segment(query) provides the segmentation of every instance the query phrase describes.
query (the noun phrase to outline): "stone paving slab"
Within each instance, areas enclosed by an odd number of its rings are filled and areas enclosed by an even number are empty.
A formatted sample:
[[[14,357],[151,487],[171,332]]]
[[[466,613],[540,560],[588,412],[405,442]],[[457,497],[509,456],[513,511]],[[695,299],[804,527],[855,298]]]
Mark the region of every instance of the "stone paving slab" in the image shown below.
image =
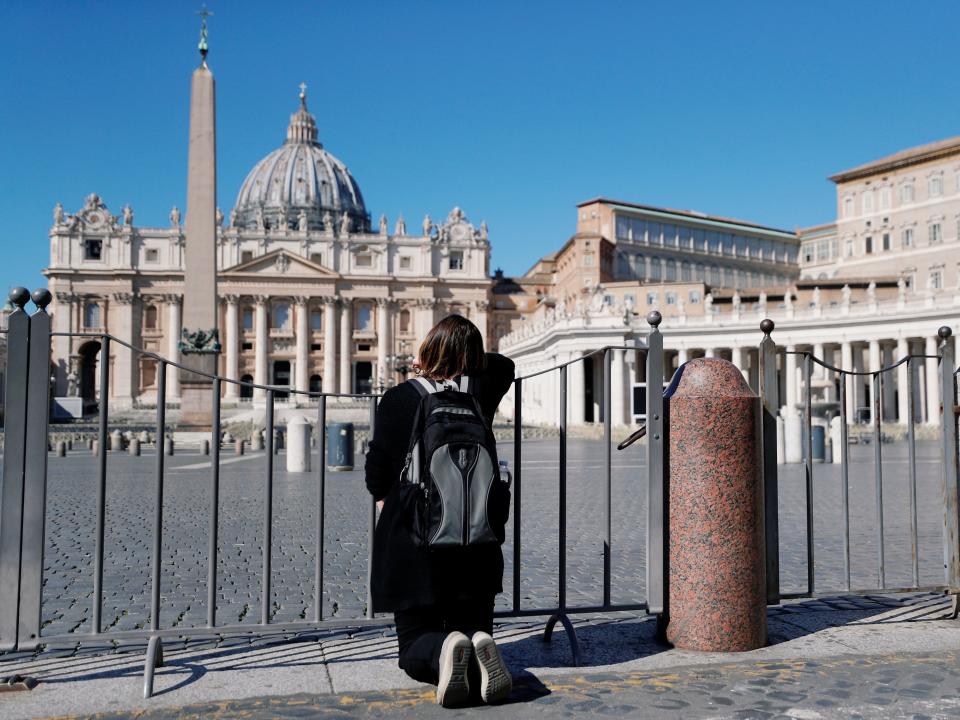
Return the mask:
[[[960,710],[960,623],[949,619],[950,601],[943,596],[919,594],[876,598],[833,598],[770,608],[771,645],[743,654],[683,652],[657,644],[651,618],[622,613],[609,616],[573,617],[583,654],[582,667],[570,667],[570,647],[561,629],[550,644],[542,642],[543,618],[500,624],[495,635],[518,682],[510,704],[500,708],[476,707],[455,712],[454,716],[527,717],[587,715],[671,718],[771,717],[950,717]],[[210,637],[166,647],[166,665],[157,672],[154,698],[142,700],[143,653],[128,652],[99,655],[78,647],[71,655],[44,652],[34,655],[0,656],[0,675],[27,674],[41,681],[32,692],[0,693],[0,716],[12,719],[58,716],[147,717],[282,717],[295,716],[370,717],[435,717],[440,710],[433,706],[433,690],[408,679],[396,665],[396,635],[388,627],[336,634],[231,638],[212,647]],[[839,604],[857,605],[857,610],[836,610]]]

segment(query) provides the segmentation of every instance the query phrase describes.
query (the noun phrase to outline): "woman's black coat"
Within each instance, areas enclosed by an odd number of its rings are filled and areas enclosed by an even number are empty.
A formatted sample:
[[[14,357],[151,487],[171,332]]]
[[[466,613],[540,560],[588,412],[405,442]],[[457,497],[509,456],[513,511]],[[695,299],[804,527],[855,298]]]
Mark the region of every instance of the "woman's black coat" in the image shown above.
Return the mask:
[[[374,535],[372,583],[373,611],[378,612],[395,611],[437,604],[439,598],[492,596],[502,590],[503,558],[500,546],[470,547],[448,552],[432,552],[414,545],[404,524],[404,508],[399,507],[399,478],[408,448],[414,418],[421,395],[406,381],[385,392],[377,408],[374,431],[367,455],[365,467],[367,488],[376,500],[385,500]],[[476,395],[485,418],[490,423],[500,401],[509,388],[514,376],[514,362],[501,355],[488,352],[486,372],[471,378],[471,393]]]

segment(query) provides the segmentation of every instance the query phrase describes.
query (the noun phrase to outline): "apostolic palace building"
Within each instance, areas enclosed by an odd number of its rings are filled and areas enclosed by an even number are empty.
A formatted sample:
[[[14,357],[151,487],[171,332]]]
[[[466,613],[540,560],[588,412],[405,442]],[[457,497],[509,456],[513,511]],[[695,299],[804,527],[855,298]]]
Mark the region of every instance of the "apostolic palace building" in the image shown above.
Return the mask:
[[[254,165],[239,188],[233,208],[216,216],[219,371],[227,377],[304,390],[362,394],[400,381],[428,328],[449,312],[472,318],[493,346],[514,359],[521,375],[577,358],[604,344],[639,348],[613,351],[611,412],[617,425],[640,418],[644,388],[663,381],[645,378],[641,357],[648,310],[662,312],[668,372],[691,357],[716,356],[732,360],[756,388],[761,318],[775,320],[774,340],[788,350],[807,350],[843,368],[873,371],[911,352],[935,356],[939,325],[960,329],[960,137],[912,148],[832,176],[837,196],[836,222],[794,231],[729,218],[599,198],[578,205],[575,232],[559,250],[536,261],[521,278],[489,273],[490,244],[485,222],[475,227],[457,206],[438,222],[372,221],[355,177],[322,145],[303,90],[281,146]],[[96,193],[70,214],[58,202],[50,235],[49,283],[55,331],[91,333],[91,337],[54,337],[56,396],[78,398],[92,410],[98,390],[98,333],[106,332],[172,360],[179,358],[186,236],[176,207],[167,227],[140,227],[127,204],[116,215]],[[896,381],[882,383],[882,420],[903,423],[907,416],[907,382],[916,384],[916,421],[935,423],[940,404],[935,357],[896,370]],[[116,346],[111,353],[111,407],[148,405],[155,401],[157,382],[155,362]],[[603,417],[602,364],[589,359],[569,368],[571,423],[597,422]],[[531,423],[557,421],[557,373],[535,379],[524,394],[524,418]],[[802,393],[797,354],[781,354],[781,397],[785,416],[796,412]],[[849,381],[848,416],[865,422],[873,416],[869,376]],[[811,385],[820,402],[837,404],[838,380],[818,366]],[[225,406],[262,399],[242,386],[226,383]],[[175,404],[179,398],[178,374],[170,372],[166,395]],[[508,397],[502,407],[509,416],[513,401]]]

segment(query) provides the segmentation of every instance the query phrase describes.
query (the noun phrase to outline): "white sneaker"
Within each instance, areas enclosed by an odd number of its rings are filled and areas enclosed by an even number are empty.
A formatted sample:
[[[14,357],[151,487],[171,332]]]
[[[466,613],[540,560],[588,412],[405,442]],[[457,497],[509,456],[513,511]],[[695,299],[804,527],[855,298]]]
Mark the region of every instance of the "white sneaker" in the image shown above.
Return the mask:
[[[487,633],[480,631],[474,634],[471,641],[480,671],[481,677],[480,697],[486,703],[494,703],[504,700],[509,696],[512,689],[512,677],[508,668],[504,662],[492,637]]]
[[[437,704],[446,707],[452,707],[466,703],[470,694],[469,682],[467,673],[473,654],[473,646],[469,638],[461,632],[452,632],[444,639],[439,660],[439,678],[436,697]]]

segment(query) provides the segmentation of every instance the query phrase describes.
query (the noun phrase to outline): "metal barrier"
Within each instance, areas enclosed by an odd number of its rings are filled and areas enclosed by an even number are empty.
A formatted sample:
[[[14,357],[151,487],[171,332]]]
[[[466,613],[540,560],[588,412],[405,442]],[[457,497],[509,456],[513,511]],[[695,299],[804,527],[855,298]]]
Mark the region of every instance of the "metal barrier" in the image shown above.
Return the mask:
[[[860,371],[836,367],[808,351],[784,351],[789,355],[801,356],[804,391],[801,449],[805,483],[806,591],[782,594],[772,584],[779,581],[779,571],[773,568],[779,557],[776,497],[767,496],[768,594],[770,600],[816,597],[819,593],[815,577],[814,516],[814,480],[812,382],[814,364],[839,376],[839,400],[840,440],[839,445],[841,489],[843,586],[828,588],[826,592],[842,591],[853,594],[920,591],[945,592],[953,595],[955,609],[960,588],[960,545],[958,541],[957,422],[956,412],[944,412],[940,448],[943,465],[941,488],[944,518],[943,548],[945,573],[944,584],[921,586],[918,549],[917,470],[913,369],[918,361],[935,358],[940,364],[939,383],[945,409],[953,404],[946,399],[956,397],[956,372],[951,328],[941,326],[939,355],[911,354],[879,369]],[[884,532],[883,473],[882,393],[884,377],[906,364],[908,421],[906,427],[908,454],[908,484],[912,585],[892,586],[887,583],[886,541]],[[876,507],[875,528],[877,551],[877,586],[870,588],[851,587],[850,503],[848,389],[851,378],[869,377],[871,385],[872,435]],[[779,395],[776,380],[776,347],[771,338],[773,322],[766,319],[761,326],[765,336],[760,348],[761,394],[765,411],[764,428],[764,469],[776,467],[775,427],[771,432],[769,424],[776,415]],[[777,491],[775,483],[766,485],[768,493]]]
[[[218,634],[254,634],[268,630],[283,632],[323,631],[387,624],[389,620],[374,617],[370,586],[372,538],[376,521],[376,504],[370,499],[367,531],[368,553],[366,618],[334,619],[323,618],[325,497],[326,493],[325,432],[328,398],[353,398],[369,402],[371,436],[379,395],[310,392],[244,382],[191,369],[106,333],[52,333],[46,307],[52,298],[45,288],[32,293],[37,310],[29,316],[25,309],[30,294],[20,287],[10,294],[16,308],[9,317],[7,370],[6,441],[0,512],[0,651],[34,649],[44,644],[146,639],[148,643],[144,669],[144,697],[152,696],[155,668],[163,664],[163,638]],[[574,664],[579,663],[579,646],[569,613],[639,610],[663,613],[666,559],[664,537],[664,462],[663,399],[659,392],[647,393],[648,449],[647,603],[618,604],[611,601],[611,351],[645,349],[641,346],[599,349],[586,357],[604,355],[604,427],[606,479],[603,603],[592,607],[568,607],[566,595],[566,512],[567,364],[514,380],[516,416],[514,430],[513,606],[495,617],[549,616],[543,638],[548,641],[558,621],[569,635]],[[41,599],[46,500],[51,341],[56,336],[89,337],[100,340],[98,434],[91,631],[46,635],[41,633]],[[156,444],[150,583],[149,627],[133,630],[108,630],[103,624],[105,528],[107,490],[110,359],[114,345],[157,363]],[[211,381],[211,421],[207,569],[207,619],[204,627],[160,627],[163,532],[163,504],[165,484],[166,378],[168,367],[189,372]],[[217,624],[219,494],[220,490],[221,391],[225,382],[263,391],[266,396],[261,594],[260,624]],[[318,441],[316,543],[313,616],[309,620],[275,623],[270,618],[274,461],[274,395],[282,392],[317,400]],[[522,398],[523,382],[543,373],[557,371],[561,381],[559,424],[559,600],[555,607],[523,608],[520,597],[522,510]],[[659,332],[660,314],[653,312],[648,318],[651,328],[646,345],[648,378],[663,376],[663,340]]]

